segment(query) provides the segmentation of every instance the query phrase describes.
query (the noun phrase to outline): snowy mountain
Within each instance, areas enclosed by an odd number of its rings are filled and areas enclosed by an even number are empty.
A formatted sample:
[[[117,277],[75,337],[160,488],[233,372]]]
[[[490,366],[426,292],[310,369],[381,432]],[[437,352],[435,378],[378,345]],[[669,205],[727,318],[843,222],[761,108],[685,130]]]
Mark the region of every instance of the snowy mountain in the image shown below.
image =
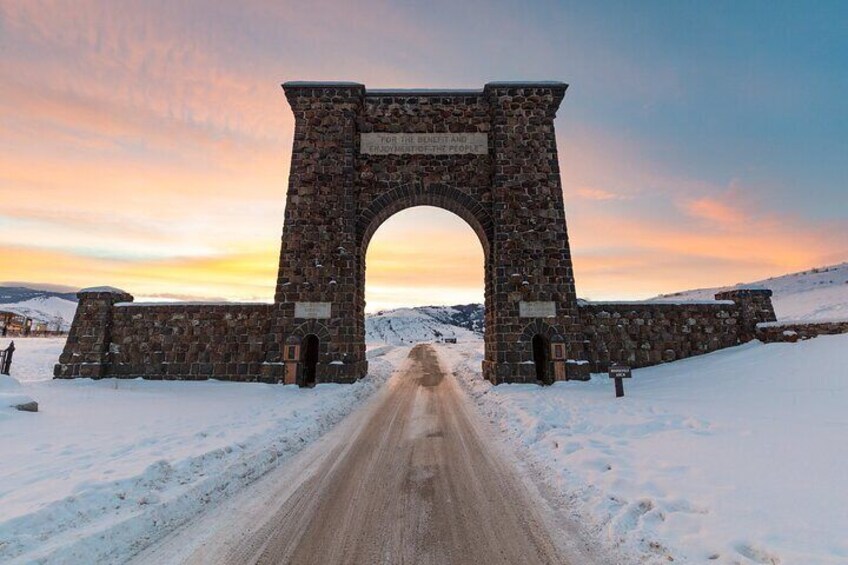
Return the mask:
[[[46,322],[51,329],[55,329],[57,324],[65,331],[69,330],[77,305],[76,293],[64,293],[32,289],[25,287],[0,287],[0,311],[13,312],[27,317],[39,322]]]
[[[447,324],[457,326],[478,334],[482,336],[484,329],[484,309],[482,304],[455,305],[449,307],[439,306],[429,306],[418,308],[423,312],[437,320]]]
[[[711,299],[718,291],[745,288],[767,288],[773,291],[772,299],[778,320],[796,320],[815,321],[848,319],[848,262],[836,265],[774,277],[751,283],[740,283],[733,286],[692,290],[663,295],[657,298],[669,299],[698,300]]]
[[[443,338],[455,338],[459,341],[479,339],[482,334],[482,304],[447,307],[443,306],[432,306],[412,308],[402,308],[383,311],[365,317],[366,343],[383,343],[396,345],[439,340]]]

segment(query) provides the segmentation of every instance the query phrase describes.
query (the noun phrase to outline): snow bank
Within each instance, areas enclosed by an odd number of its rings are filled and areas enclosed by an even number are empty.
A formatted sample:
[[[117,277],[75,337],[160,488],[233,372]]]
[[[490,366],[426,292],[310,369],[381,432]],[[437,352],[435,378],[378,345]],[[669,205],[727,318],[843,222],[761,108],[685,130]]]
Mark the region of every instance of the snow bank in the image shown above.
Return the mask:
[[[32,398],[24,393],[20,384],[16,379],[6,375],[0,375],[0,421],[11,416],[15,413],[21,413],[15,406],[27,404],[33,402]]]
[[[232,494],[282,462],[332,427],[381,385],[408,354],[408,348],[383,349],[370,355],[370,377],[351,385],[319,385],[312,389],[254,383],[121,380],[48,380],[62,343],[54,339],[52,354],[43,354],[49,340],[18,340],[13,368],[22,382],[21,390],[39,399],[41,413],[34,417],[0,419],[0,562],[22,563],[40,560],[82,563],[120,562],[217,501]],[[30,358],[26,352],[42,352]]]
[[[794,344],[749,344],[682,361],[634,371],[634,379],[625,382],[626,396],[617,400],[607,375],[594,375],[590,382],[566,382],[544,388],[533,385],[490,385],[480,377],[481,344],[441,350],[483,412],[500,427],[518,451],[541,467],[552,485],[565,495],[568,507],[599,541],[638,555],[642,563],[775,563],[834,564],[848,562],[848,495],[844,477],[848,462],[848,372],[845,367],[848,336],[837,334]]]

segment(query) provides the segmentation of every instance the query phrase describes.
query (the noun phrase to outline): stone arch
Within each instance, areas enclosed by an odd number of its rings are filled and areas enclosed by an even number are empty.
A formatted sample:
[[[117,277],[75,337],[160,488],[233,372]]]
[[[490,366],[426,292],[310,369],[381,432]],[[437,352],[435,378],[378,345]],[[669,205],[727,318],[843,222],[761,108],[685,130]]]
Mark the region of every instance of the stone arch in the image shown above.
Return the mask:
[[[330,332],[326,325],[316,320],[308,320],[295,327],[286,343],[295,343],[301,346],[300,366],[300,372],[297,378],[299,386],[308,386],[327,381],[329,375],[319,367],[326,366],[330,361],[331,345],[332,341]],[[308,382],[303,379],[307,379],[305,361],[308,338],[312,336],[318,339],[318,352],[315,370]]]
[[[364,256],[371,238],[382,223],[396,213],[408,208],[424,205],[432,206],[450,211],[466,221],[478,236],[484,251],[484,255],[488,258],[493,238],[493,222],[490,214],[479,202],[461,190],[445,184],[431,184],[426,186],[420,183],[410,183],[390,190],[384,193],[360,213],[357,222],[357,241]]]
[[[560,343],[564,343],[565,340],[555,327],[540,319],[537,319],[525,326],[521,334],[520,343],[520,352],[523,362],[536,362],[536,353],[534,349],[536,345],[536,340],[541,337],[546,349],[543,354],[545,366],[540,372],[537,368],[534,372],[536,377],[540,379],[543,384],[552,384],[554,379],[553,357],[550,351],[552,344]]]
[[[300,324],[293,329],[291,336],[297,340],[301,346],[308,335],[315,335],[319,340],[319,351],[321,362],[327,362],[330,351],[331,338],[331,334],[328,328],[322,323],[316,320],[309,320]]]
[[[301,342],[307,335],[312,334],[316,335],[321,340],[322,345],[329,342],[331,335],[327,327],[322,323],[316,320],[308,320],[295,327],[292,332],[292,336],[299,338]]]
[[[550,325],[541,319],[535,319],[524,327],[521,336],[521,342],[528,343],[532,341],[533,336],[537,335],[541,335],[550,342],[560,342],[564,341],[560,334],[555,327]]]
[[[488,210],[476,199],[456,188],[448,185],[437,183],[426,185],[415,182],[396,187],[382,194],[360,213],[356,226],[357,256],[357,287],[355,295],[355,305],[358,315],[356,321],[356,329],[364,338],[366,253],[371,239],[382,224],[393,215],[406,209],[422,205],[436,207],[453,213],[465,221],[476,234],[483,250],[484,262],[483,276],[484,288],[484,341],[489,348],[494,325],[493,320],[492,294],[494,290],[494,276],[491,256],[494,227],[494,223]]]

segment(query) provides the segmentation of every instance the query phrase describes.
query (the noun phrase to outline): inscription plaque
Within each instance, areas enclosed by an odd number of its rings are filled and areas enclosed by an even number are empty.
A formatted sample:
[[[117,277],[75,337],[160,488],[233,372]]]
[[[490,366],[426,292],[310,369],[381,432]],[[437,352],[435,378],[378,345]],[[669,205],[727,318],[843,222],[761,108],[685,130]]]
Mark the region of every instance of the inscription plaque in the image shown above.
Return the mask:
[[[295,309],[294,318],[314,319],[326,319],[330,318],[331,312],[331,302],[295,302]]]
[[[523,318],[550,318],[556,316],[556,306],[554,301],[521,301],[519,304],[519,316]]]
[[[421,154],[444,155],[469,154],[488,154],[488,139],[486,133],[440,133],[436,134],[418,133],[361,133],[360,138],[360,153],[374,155],[405,154]]]

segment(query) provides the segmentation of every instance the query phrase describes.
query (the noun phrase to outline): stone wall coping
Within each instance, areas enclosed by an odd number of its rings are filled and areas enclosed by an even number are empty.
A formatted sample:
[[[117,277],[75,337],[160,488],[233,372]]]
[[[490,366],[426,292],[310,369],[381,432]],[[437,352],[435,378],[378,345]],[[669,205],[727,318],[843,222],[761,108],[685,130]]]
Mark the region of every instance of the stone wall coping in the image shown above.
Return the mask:
[[[848,318],[828,318],[826,319],[807,320],[799,319],[788,319],[769,322],[761,322],[756,325],[757,328],[784,327],[813,326],[832,324],[848,324]]]
[[[281,84],[284,89],[293,88],[365,88],[364,84],[350,81],[288,81]]]
[[[538,88],[559,89],[564,90],[568,88],[568,84],[560,81],[495,81],[486,83],[483,90],[488,90],[494,88]]]
[[[769,296],[769,297],[773,295],[773,291],[770,289],[762,287],[744,287],[740,288],[734,288],[722,291],[717,292],[714,296],[725,296],[735,294],[760,294]]]
[[[267,302],[237,302],[215,301],[184,301],[179,302],[118,302],[113,305],[117,307],[178,307],[201,306],[236,306],[240,307],[245,306],[260,306],[264,307],[273,306],[273,303]]]
[[[129,293],[121,289],[115,287],[107,286],[97,286],[95,287],[89,287],[81,289],[77,292],[77,295],[84,294],[100,294],[104,293],[115,294],[121,294],[128,295]]]
[[[684,306],[691,305],[696,306],[700,305],[715,306],[723,306],[736,304],[736,302],[731,300],[662,300],[640,301],[590,301],[582,300],[577,307],[592,307],[615,306],[642,306],[646,307],[659,306]]]
[[[331,88],[363,90],[365,95],[369,97],[390,96],[481,96],[491,89],[506,88],[534,88],[564,91],[568,88],[568,84],[560,81],[497,81],[486,83],[483,88],[472,89],[428,88],[389,88],[367,89],[363,83],[344,81],[286,81],[282,85],[283,90],[306,89],[320,89]]]

